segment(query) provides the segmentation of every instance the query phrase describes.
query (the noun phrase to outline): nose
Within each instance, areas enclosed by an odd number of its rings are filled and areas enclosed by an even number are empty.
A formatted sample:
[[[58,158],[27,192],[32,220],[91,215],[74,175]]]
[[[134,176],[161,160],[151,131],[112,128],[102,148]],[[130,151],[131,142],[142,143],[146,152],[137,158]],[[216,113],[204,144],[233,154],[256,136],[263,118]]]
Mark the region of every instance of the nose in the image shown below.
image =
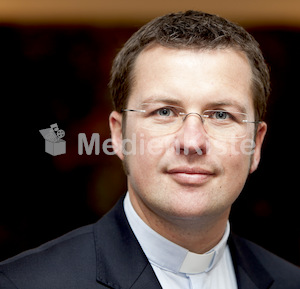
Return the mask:
[[[203,125],[203,119],[200,114],[191,112],[187,114],[183,119],[182,128],[178,132],[176,136],[176,152],[181,154],[190,155],[195,154],[202,155],[207,153],[208,138]]]

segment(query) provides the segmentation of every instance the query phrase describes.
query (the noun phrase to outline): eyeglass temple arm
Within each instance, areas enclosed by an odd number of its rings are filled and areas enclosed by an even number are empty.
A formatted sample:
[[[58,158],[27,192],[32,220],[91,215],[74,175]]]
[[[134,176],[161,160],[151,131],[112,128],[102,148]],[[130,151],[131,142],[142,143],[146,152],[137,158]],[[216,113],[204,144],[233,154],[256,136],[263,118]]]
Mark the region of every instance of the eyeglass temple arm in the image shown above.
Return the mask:
[[[141,110],[131,109],[122,109],[121,112],[147,112],[145,110]]]
[[[242,120],[242,122],[247,123],[252,123],[259,124],[263,122],[261,121],[254,121]]]

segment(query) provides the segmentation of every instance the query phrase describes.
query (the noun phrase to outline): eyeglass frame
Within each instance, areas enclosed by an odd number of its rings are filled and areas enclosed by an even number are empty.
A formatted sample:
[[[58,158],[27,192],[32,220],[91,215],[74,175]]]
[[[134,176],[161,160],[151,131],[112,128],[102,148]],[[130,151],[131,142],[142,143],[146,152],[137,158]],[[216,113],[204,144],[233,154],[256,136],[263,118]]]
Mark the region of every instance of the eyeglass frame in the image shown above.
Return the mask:
[[[186,118],[190,115],[198,115],[203,123],[204,123],[205,119],[209,118],[209,115],[202,114],[195,112],[183,113],[185,112],[181,112],[177,113],[181,116],[183,116],[182,118],[182,122],[184,122]],[[130,109],[126,108],[121,110],[121,113],[126,112],[137,112],[146,113],[147,111],[148,110],[136,109]],[[242,120],[242,123],[248,123],[259,124],[263,122],[261,121],[250,121],[246,119],[247,120]],[[206,111],[214,112],[218,112],[223,111],[229,113],[234,113],[232,112],[223,110],[219,109],[221,110],[206,110],[202,113],[208,112]],[[235,113],[242,114],[246,116],[248,116],[248,114],[247,113],[237,112],[233,112]],[[238,138],[242,138],[243,136],[239,137],[235,137]],[[205,131],[207,134],[206,130]]]

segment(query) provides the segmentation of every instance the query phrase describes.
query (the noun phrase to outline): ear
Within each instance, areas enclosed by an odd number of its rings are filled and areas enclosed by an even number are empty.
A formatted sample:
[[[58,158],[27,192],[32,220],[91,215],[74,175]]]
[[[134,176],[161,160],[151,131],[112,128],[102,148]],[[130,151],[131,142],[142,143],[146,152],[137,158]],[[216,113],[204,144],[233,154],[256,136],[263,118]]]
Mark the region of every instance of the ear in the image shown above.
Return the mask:
[[[122,142],[123,139],[122,134],[122,114],[116,111],[114,111],[110,114],[109,118],[109,122],[111,134],[113,148],[115,153],[116,153],[121,160],[125,159],[124,158],[123,152],[122,147],[123,149]]]
[[[261,150],[263,142],[264,139],[267,131],[267,124],[264,122],[263,122],[259,124],[258,127],[255,139],[255,146],[254,153],[252,156],[252,160],[250,168],[250,173],[253,173],[257,168],[259,164],[261,156]]]

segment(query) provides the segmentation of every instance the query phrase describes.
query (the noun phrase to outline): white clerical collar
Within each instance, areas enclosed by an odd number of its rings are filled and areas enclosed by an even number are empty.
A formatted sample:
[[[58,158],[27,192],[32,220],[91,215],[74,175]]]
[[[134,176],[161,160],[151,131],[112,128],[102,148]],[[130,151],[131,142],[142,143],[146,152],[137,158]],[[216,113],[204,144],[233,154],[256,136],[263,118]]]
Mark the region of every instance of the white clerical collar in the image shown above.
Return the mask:
[[[229,221],[227,224],[225,232],[220,242],[213,248],[205,254],[199,254],[193,253],[182,247],[170,241],[159,234],[152,229],[138,216],[133,207],[130,200],[129,194],[128,192],[124,200],[124,210],[129,223],[135,235],[148,259],[151,264],[171,272],[189,274],[197,274],[210,271],[218,262],[221,258],[225,250],[230,230]]]

